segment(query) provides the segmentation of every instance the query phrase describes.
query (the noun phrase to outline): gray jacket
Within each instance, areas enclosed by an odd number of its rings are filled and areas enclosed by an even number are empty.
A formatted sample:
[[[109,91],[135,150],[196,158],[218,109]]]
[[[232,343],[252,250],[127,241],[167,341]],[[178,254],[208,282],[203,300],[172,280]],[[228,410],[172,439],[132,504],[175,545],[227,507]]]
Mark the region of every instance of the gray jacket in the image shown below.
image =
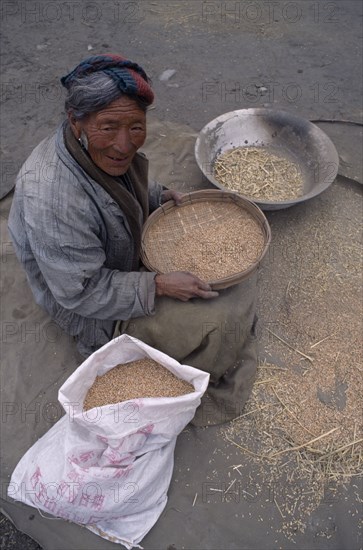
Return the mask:
[[[111,339],[116,320],[123,320],[153,314],[155,294],[154,272],[131,272],[133,245],[133,240],[126,220],[118,205],[102,187],[89,177],[69,153],[64,144],[61,125],[54,135],[42,141],[33,151],[22,167],[18,175],[8,226],[17,256],[24,268],[36,302],[68,333],[77,337],[81,353],[88,355]],[[150,212],[159,205],[162,187],[154,182],[149,187]]]

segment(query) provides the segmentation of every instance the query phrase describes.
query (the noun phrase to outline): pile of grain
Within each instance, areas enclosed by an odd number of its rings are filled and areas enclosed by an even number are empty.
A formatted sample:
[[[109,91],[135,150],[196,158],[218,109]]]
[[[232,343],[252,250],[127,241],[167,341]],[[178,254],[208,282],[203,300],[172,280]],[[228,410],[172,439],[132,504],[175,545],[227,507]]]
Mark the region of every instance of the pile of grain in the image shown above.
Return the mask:
[[[148,260],[159,272],[164,273],[175,271],[188,271],[206,281],[215,281],[244,271],[259,260],[264,249],[265,239],[262,228],[250,213],[234,203],[213,205],[202,202],[193,204],[188,204],[178,208],[173,216],[169,215],[161,218],[149,231],[146,244]]]
[[[297,164],[284,158],[261,147],[238,147],[221,154],[216,160],[214,166],[214,176],[217,181],[226,188],[255,199],[274,201],[290,200],[303,195],[303,177]]]
[[[361,291],[361,197],[358,189],[342,185],[335,190],[336,200],[326,209],[318,203],[300,216],[291,217],[287,211],[275,218],[272,224],[274,239],[270,252],[261,267],[259,282],[259,320],[260,350],[264,350],[266,361],[261,360],[252,394],[240,418],[222,430],[224,437],[241,451],[240,463],[256,469],[266,483],[275,487],[274,502],[282,521],[282,530],[290,539],[311,524],[311,515],[323,499],[332,498],[336,500],[346,483],[355,488],[355,481],[363,475],[363,435],[362,412],[363,408],[362,329],[361,309],[357,304]],[[349,217],[342,210],[341,204],[349,199]],[[239,480],[241,466],[237,462],[234,472]],[[357,497],[357,508],[361,507],[361,497]],[[352,515],[360,513],[352,508]]]
[[[84,410],[139,398],[156,397],[175,397],[193,392],[195,387],[185,381],[176,377],[173,373],[150,358],[146,358],[125,364],[121,364],[116,366],[100,377],[97,377],[94,383],[88,391],[83,406]]]

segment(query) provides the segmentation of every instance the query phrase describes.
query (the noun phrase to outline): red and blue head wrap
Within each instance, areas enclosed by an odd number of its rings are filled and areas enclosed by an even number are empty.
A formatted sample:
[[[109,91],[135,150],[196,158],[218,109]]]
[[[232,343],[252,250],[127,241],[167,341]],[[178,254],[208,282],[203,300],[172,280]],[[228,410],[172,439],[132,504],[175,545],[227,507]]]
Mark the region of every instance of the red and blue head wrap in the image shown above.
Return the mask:
[[[102,72],[114,80],[121,92],[127,95],[138,97],[148,105],[152,103],[154,99],[154,94],[150,85],[149,80],[144,70],[137,64],[119,55],[113,54],[106,54],[88,57],[76,66],[74,70],[60,79],[62,84],[66,89],[70,89],[74,80],[96,72]]]

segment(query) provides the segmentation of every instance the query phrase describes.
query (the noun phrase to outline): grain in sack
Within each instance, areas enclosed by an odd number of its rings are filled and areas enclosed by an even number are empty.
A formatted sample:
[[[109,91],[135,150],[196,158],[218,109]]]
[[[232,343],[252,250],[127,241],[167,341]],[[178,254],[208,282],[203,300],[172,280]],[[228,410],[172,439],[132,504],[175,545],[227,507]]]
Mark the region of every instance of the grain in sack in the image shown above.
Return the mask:
[[[58,398],[66,413],[52,428],[29,449],[16,466],[9,485],[9,496],[54,516],[80,524],[102,537],[113,542],[122,544],[130,549],[137,546],[155,523],[165,507],[174,463],[174,450],[177,436],[192,419],[208,386],[209,374],[189,366],[182,365],[167,355],[128,335],[122,335],[105,345],[82,363],[60,388]],[[88,391],[93,385],[97,377],[101,377],[118,365],[143,360],[154,361],[188,385],[190,392],[174,397],[141,397],[84,410],[84,402]]]

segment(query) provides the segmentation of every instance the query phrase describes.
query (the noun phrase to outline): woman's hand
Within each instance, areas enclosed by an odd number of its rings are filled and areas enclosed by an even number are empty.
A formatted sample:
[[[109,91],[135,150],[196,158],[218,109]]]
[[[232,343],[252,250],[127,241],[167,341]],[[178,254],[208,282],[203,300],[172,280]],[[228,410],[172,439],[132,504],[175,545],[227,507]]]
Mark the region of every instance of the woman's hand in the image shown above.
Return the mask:
[[[156,292],[156,296],[166,296],[178,299],[182,301],[187,301],[192,298],[199,297],[205,299],[209,299],[219,295],[217,291],[212,291],[211,286],[189,272],[173,272],[165,274],[159,274],[155,276]]]
[[[179,205],[181,200],[184,195],[184,194],[173,189],[170,189],[162,191],[161,196],[161,202],[163,203],[168,201],[169,200],[174,200],[177,206],[178,205]]]

